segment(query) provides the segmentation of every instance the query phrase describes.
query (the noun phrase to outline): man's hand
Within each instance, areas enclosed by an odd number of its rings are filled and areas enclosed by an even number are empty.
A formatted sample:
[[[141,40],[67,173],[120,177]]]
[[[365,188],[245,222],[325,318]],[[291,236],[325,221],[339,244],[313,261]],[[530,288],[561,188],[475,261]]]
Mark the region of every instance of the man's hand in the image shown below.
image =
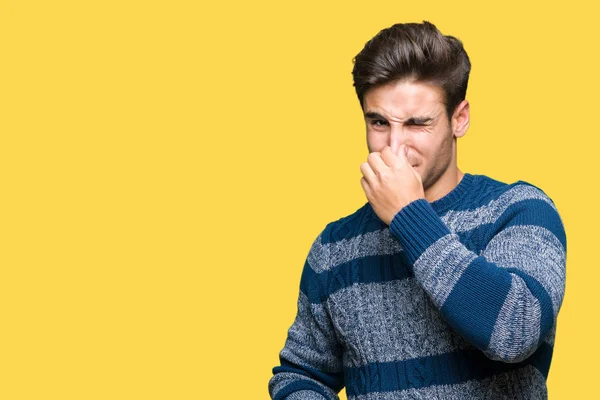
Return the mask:
[[[399,149],[399,156],[395,155],[388,145],[380,152],[374,152],[369,154],[366,162],[362,163],[360,167],[362,173],[361,184],[369,202],[380,219],[389,225],[394,216],[405,206],[415,200],[425,197],[421,178],[417,171],[410,165],[405,153],[405,145],[401,145]]]

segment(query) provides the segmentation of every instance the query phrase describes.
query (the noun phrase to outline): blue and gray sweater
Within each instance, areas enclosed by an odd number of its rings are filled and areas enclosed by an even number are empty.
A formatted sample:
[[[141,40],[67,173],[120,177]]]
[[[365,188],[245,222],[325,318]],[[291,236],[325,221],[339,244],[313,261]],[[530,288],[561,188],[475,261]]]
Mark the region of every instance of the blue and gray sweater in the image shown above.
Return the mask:
[[[484,176],[467,173],[453,190],[442,198],[431,203],[422,198],[412,202],[395,215],[389,227],[380,220],[368,203],[349,216],[328,224],[313,243],[305,263],[301,279],[297,314],[280,355],[281,365],[274,368],[268,389],[273,400],[338,399],[337,393],[345,386],[348,399],[547,399],[546,381],[552,356],[557,317],[564,295],[566,271],[566,237],[562,221],[552,200],[540,189],[524,181],[508,184]]]

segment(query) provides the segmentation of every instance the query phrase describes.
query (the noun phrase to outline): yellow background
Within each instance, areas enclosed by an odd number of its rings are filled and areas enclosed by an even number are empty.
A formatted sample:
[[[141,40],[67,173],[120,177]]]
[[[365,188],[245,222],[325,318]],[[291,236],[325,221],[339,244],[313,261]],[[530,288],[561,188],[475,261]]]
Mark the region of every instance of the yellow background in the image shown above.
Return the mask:
[[[559,318],[555,352],[548,382],[550,399],[588,398],[597,391],[598,339],[598,214],[597,210],[598,108],[597,12],[584,1],[550,2],[328,2],[62,1],[1,1],[0,12],[0,399],[266,399],[268,380],[295,314],[300,274],[309,246],[326,223],[356,211],[366,200],[359,183],[359,166],[367,154],[363,123],[351,80],[352,59],[375,33],[393,23],[428,20],[463,41],[473,64],[468,94],[473,122],[467,135],[459,141],[459,167],[465,172],[485,174],[508,183],[523,179],[542,188],[555,201],[566,227],[568,244],[566,297]]]

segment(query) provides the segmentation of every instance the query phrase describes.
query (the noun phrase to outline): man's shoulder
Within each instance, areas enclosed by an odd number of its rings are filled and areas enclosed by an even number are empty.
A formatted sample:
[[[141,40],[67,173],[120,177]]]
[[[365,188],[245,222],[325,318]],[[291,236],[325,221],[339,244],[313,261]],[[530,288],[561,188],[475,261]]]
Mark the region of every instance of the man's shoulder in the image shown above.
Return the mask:
[[[555,208],[554,203],[550,197],[538,186],[528,181],[523,180],[519,180],[508,183],[494,179],[485,175],[477,175],[479,182],[477,191],[478,195],[477,203],[481,205],[486,204],[491,205],[495,204],[499,206],[517,203],[523,203],[523,205],[534,205],[536,201],[543,201]]]
[[[562,236],[560,232],[562,224],[557,208],[551,198],[539,187],[528,181],[518,180],[507,183],[482,175],[476,175],[468,195],[464,197],[463,201],[440,215],[449,228],[454,232],[467,232],[475,230],[492,234],[499,229],[504,229],[513,225],[546,226],[551,225],[558,236]]]
[[[492,199],[474,210],[475,214],[481,216],[485,222],[490,223],[490,228],[507,228],[511,226],[541,226],[551,231],[564,245],[565,241],[564,228],[562,219],[554,202],[548,194],[538,186],[528,181],[518,180],[508,184],[486,178],[495,182]]]
[[[472,223],[476,222],[481,226],[486,226],[494,236],[501,230],[515,234],[515,240],[523,241],[525,237],[522,232],[536,232],[537,237],[547,237],[548,232],[552,233],[557,240],[561,243],[563,248],[566,249],[566,235],[563,221],[553,200],[541,187],[528,181],[518,180],[508,184],[496,181],[494,197],[488,202],[465,213],[462,220]]]
[[[349,239],[365,233],[374,232],[384,229],[388,226],[377,217],[370,204],[367,202],[353,213],[328,223],[321,234],[321,243],[324,244],[337,242],[345,239]]]

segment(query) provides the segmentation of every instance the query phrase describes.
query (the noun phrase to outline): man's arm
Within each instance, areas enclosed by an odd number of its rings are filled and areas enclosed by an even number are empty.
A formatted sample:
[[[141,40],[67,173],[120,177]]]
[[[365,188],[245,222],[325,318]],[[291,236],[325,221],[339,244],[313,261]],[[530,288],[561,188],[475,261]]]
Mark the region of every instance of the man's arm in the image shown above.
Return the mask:
[[[272,399],[277,400],[338,400],[337,393],[343,388],[342,360],[341,347],[336,338],[334,328],[324,303],[311,303],[307,294],[321,291],[318,282],[314,281],[314,270],[320,266],[311,266],[309,260],[318,260],[323,263],[324,254],[315,254],[320,248],[321,235],[319,235],[313,244],[305,263],[300,285],[300,292],[298,300],[298,311],[294,322],[289,330],[285,345],[279,355],[281,364],[273,369],[273,376],[269,383],[269,392]]]
[[[554,325],[564,294],[566,270],[566,238],[562,221],[552,202],[541,190],[529,185],[519,185],[512,189],[517,200],[486,222],[495,228],[493,237],[479,255],[470,251],[460,242],[457,234],[451,232],[425,199],[415,200],[400,210],[391,221],[390,231],[399,241],[413,267],[415,277],[428,293],[447,321],[456,331],[486,354],[489,358],[506,362],[518,362],[530,356],[544,340]]]

